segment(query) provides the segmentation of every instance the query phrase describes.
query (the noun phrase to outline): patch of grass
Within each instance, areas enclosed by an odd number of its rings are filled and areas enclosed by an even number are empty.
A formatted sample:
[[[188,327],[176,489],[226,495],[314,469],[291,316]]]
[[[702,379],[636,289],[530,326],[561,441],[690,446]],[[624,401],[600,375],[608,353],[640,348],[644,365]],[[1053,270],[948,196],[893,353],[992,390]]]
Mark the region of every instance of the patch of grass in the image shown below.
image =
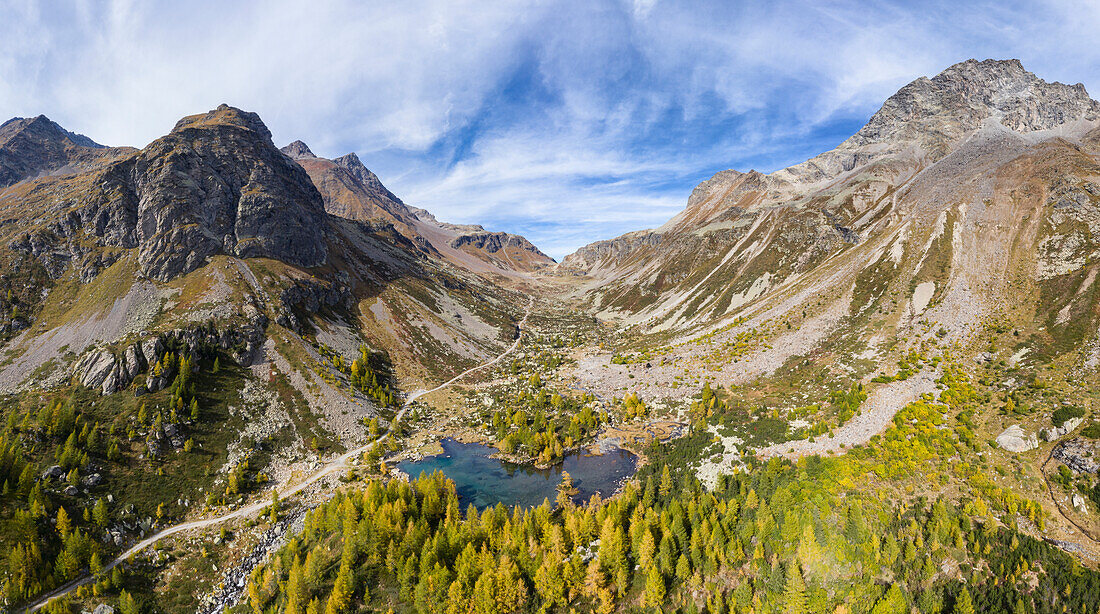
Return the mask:
[[[35,330],[44,331],[69,323],[78,322],[89,316],[101,313],[111,308],[116,300],[126,294],[134,282],[137,265],[135,258],[128,255],[122,257],[86,285],[79,278],[79,272],[74,269],[58,282],[41,311]]]

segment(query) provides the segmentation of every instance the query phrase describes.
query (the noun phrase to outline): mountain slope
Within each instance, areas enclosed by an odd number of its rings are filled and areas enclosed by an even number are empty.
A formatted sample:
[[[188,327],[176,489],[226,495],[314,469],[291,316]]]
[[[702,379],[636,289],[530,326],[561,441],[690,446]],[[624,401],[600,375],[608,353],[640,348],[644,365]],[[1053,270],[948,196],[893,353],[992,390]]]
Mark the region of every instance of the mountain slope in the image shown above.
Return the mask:
[[[599,312],[649,336],[646,345],[673,344],[668,361],[679,366],[656,369],[649,376],[655,385],[698,370],[715,356],[717,346],[750,336],[758,341],[713,373],[719,382],[743,383],[810,355],[831,357],[836,369],[865,373],[876,365],[857,356],[883,356],[899,339],[919,341],[933,325],[951,340],[971,341],[990,318],[1004,318],[1035,334],[1031,350],[1054,356],[1073,350],[1092,354],[1099,315],[1091,292],[1092,258],[1100,246],[1097,131],[1100,107],[1081,87],[1045,82],[1024,70],[1018,61],[966,61],[930,79],[920,78],[896,93],[858,133],[830,152],[774,173],[722,171],[693,190],[686,209],[660,228],[591,244],[566,257],[561,267],[584,274],[576,294]],[[581,368],[606,388],[617,377]]]
[[[438,256],[425,242],[415,243],[387,220],[348,220],[325,212],[325,201],[304,169],[273,146],[269,131],[257,115],[224,105],[207,113],[182,118],[169,133],[146,147],[71,174],[28,178],[0,191],[0,247],[4,290],[12,292],[0,300],[6,337],[19,334],[6,349],[20,355],[0,368],[0,389],[12,390],[34,385],[32,374],[53,364],[44,381],[56,381],[65,370],[55,368],[67,350],[77,357],[101,345],[121,352],[136,334],[172,331],[200,324],[248,330],[247,349],[235,348],[235,359],[248,365],[264,342],[268,320],[295,337],[328,339],[353,355],[361,342],[389,353],[398,377],[411,381],[433,382],[496,351],[511,335],[511,317],[520,299]],[[330,165],[345,172],[356,189],[371,188],[371,174],[351,156]],[[130,364],[127,377],[81,378],[109,391],[127,387],[135,377]],[[392,210],[418,224],[394,196]]]

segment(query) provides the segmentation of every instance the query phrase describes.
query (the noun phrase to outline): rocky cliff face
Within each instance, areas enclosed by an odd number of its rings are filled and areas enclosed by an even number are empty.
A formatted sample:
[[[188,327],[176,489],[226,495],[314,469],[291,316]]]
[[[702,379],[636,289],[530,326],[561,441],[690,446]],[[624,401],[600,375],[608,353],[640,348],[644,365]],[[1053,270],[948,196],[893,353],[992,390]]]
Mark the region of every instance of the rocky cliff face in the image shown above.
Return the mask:
[[[243,257],[265,256],[308,268],[326,261],[325,229],[326,223],[323,200],[304,171],[272,145],[270,133],[256,115],[223,105],[208,113],[182,119],[170,133],[141,150],[73,175],[20,182],[0,194],[6,213],[19,218],[9,246],[41,260],[56,277],[72,262],[83,260],[91,251],[90,241],[105,247],[136,249],[142,273],[153,279],[168,280],[198,268],[213,254],[228,254]]]
[[[1100,103],[1091,99],[1082,84],[1069,85],[1045,81],[1025,70],[1018,60],[971,60],[953,65],[932,78],[921,77],[908,84],[888,99],[863,128],[835,149],[806,162],[775,173],[776,178],[802,183],[826,180],[888,155],[896,155],[910,148],[909,155],[936,161],[950,153],[961,141],[988,122],[995,123],[1017,133],[1024,134],[1069,126],[1078,122],[1091,122],[1100,119]]]
[[[1100,103],[1091,99],[1082,84],[1068,85],[1056,82],[1046,82],[1024,68],[1018,60],[968,60],[948,68],[931,79],[922,77],[908,84],[888,99],[863,128],[847,141],[848,146],[918,139],[938,135],[958,138],[980,127],[984,120],[992,118],[1011,130],[1022,133],[1051,129],[1079,119],[1094,120],[1100,118]]]
[[[138,199],[137,234],[141,266],[149,276],[164,280],[194,269],[212,255],[225,252],[242,257],[267,256],[307,268],[325,263],[326,254],[324,239],[325,218],[322,198],[306,174],[272,144],[270,133],[257,115],[222,105],[215,111],[182,119],[169,134],[144,148],[134,161],[134,188]]]

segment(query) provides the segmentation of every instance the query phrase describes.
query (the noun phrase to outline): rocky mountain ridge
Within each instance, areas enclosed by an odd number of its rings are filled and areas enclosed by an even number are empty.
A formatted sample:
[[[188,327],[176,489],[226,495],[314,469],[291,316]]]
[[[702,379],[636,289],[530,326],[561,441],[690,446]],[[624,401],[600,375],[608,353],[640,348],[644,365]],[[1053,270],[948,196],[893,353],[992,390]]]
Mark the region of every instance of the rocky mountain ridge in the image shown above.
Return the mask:
[[[17,183],[0,194],[0,203],[7,204],[7,212],[21,214],[20,232],[8,239],[11,249],[39,258],[56,277],[72,262],[79,262],[91,252],[91,243],[106,248],[136,249],[142,274],[163,282],[199,268],[213,254],[231,254],[242,257],[266,256],[307,267],[325,263],[324,230],[326,226],[322,198],[305,173],[272,145],[270,133],[257,116],[223,105],[212,111],[180,120],[170,133],[139,151],[131,151],[118,158],[105,160],[82,173]]]
[[[44,115],[31,118],[13,118],[0,125],[0,190],[25,179],[66,171],[72,173],[120,152],[103,146],[85,136],[67,131]]]
[[[422,209],[410,207],[383,185],[380,179],[364,165],[354,152],[330,160],[316,156],[303,141],[295,141],[281,150],[305,169],[322,194],[327,212],[343,218],[362,221],[380,221],[391,224],[402,234],[430,254],[477,273],[509,277],[521,276],[554,264],[553,260],[522,236],[501,232],[491,232],[478,225],[459,225],[440,222],[430,213]]]
[[[1047,131],[1058,131],[1057,136],[1079,140],[1100,122],[1100,103],[1090,98],[1082,84],[1069,85],[1045,81],[1025,70],[1019,60],[970,60],[953,65],[930,79],[921,76],[890,97],[863,127],[834,149],[802,163],[767,174],[730,170],[720,171],[694,189],[684,211],[654,231],[637,231],[612,240],[615,248],[603,241],[584,246],[563,260],[565,268],[584,271],[598,265],[600,253],[623,254],[625,245],[655,243],[646,233],[690,232],[732,216],[731,211],[801,202],[806,194],[879,161],[888,159],[895,172],[914,172],[938,161],[987,124],[1001,126],[1014,133],[1042,139]]]

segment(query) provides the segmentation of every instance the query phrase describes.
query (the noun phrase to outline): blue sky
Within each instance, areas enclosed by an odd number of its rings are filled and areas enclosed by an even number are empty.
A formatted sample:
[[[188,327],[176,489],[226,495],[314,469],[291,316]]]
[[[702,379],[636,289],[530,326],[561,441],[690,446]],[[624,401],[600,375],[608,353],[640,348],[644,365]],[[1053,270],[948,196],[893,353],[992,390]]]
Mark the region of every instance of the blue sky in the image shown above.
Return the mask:
[[[1084,84],[1095,97],[1100,91],[1100,2],[676,2],[659,0],[488,2],[435,1],[369,2],[15,2],[0,0],[0,118],[43,114],[104,144],[141,146],[167,132],[179,117],[227,103],[260,113],[280,145],[301,138],[319,155],[334,157],[353,150],[406,203],[430,209],[439,219],[522,233],[556,259],[590,241],[660,224],[682,209],[693,186],[715,172],[729,168],[773,171],[831,148],[858,129],[890,94],[906,83],[968,58],[1020,58],[1028,69],[1045,79]]]

